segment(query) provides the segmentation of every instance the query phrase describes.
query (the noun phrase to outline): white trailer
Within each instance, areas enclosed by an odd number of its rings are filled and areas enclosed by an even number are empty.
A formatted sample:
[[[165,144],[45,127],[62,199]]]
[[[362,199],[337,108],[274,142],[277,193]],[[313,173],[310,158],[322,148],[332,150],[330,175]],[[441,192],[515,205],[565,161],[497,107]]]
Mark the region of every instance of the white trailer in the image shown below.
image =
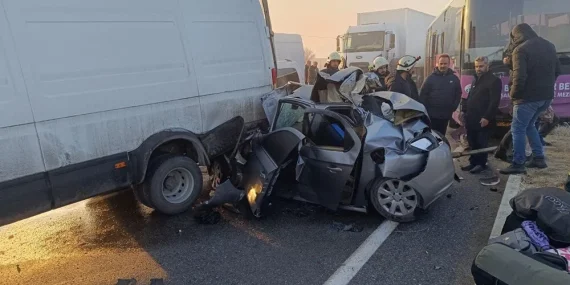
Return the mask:
[[[369,63],[377,56],[383,56],[390,62],[393,68],[399,58],[405,55],[422,56],[425,54],[426,35],[427,29],[435,17],[431,15],[415,10],[407,8],[390,10],[360,13],[357,14],[357,26],[351,26],[344,37],[343,52],[348,65],[363,68],[367,68]],[[416,69],[421,69],[421,73],[416,71],[416,75],[423,75],[423,59],[416,64]]]

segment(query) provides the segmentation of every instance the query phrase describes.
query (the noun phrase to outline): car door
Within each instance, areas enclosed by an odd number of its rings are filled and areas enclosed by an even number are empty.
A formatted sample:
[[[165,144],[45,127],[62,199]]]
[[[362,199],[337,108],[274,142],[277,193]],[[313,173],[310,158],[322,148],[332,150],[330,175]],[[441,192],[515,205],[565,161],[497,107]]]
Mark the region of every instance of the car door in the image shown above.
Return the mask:
[[[352,172],[361,149],[361,142],[351,125],[339,114],[328,110],[314,109],[308,108],[305,112],[302,131],[307,139],[305,144],[301,147],[298,164],[297,175],[299,183],[309,187],[314,191],[319,203],[329,209],[336,210],[341,200],[344,187]]]

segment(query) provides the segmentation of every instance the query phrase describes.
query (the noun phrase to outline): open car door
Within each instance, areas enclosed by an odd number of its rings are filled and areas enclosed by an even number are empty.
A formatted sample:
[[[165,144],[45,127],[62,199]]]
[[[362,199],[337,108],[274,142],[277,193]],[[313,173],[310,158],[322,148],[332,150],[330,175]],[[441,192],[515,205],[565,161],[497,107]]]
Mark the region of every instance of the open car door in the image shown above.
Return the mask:
[[[318,203],[332,210],[336,210],[342,198],[342,193],[358,158],[362,145],[360,140],[353,128],[343,116],[337,113],[326,110],[309,108],[305,110],[303,121],[303,134],[307,139],[300,148],[296,171],[298,182],[312,191]]]

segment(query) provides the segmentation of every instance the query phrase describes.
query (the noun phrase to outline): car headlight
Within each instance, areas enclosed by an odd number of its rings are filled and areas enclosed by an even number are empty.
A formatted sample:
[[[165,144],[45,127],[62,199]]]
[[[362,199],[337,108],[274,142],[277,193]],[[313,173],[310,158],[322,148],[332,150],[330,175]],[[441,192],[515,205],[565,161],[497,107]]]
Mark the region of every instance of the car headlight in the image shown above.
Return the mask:
[[[425,151],[429,151],[430,147],[434,144],[428,139],[426,138],[422,138],[420,139],[415,141],[411,143],[411,147],[412,146],[415,148]]]

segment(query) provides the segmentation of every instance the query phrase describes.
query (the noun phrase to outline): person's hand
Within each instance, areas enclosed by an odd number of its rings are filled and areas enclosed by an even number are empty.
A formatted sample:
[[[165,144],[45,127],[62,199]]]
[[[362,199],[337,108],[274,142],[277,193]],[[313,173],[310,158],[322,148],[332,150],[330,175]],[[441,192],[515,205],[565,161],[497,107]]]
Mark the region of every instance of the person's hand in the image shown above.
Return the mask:
[[[483,118],[480,120],[481,127],[486,127],[489,123],[489,121],[487,119]]]

